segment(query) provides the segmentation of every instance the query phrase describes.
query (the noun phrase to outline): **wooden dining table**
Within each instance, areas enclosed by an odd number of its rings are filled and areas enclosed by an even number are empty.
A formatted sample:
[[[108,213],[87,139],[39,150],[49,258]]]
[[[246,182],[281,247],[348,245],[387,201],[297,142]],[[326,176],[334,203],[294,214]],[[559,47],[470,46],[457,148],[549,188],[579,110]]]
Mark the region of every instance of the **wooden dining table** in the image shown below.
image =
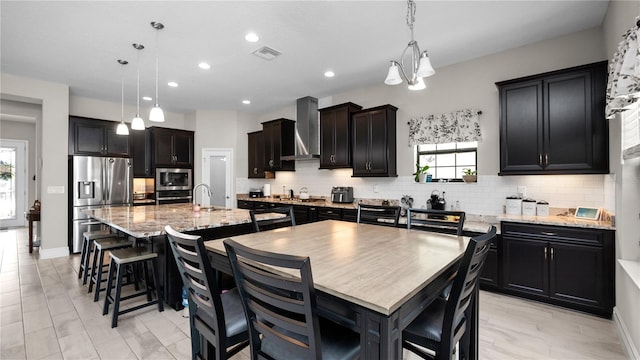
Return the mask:
[[[426,307],[440,294],[455,273],[469,240],[467,237],[423,231],[331,220],[318,222],[232,237],[234,241],[259,250],[310,257],[314,284],[316,291],[319,314],[355,331],[361,335],[362,359],[402,360],[402,330]],[[232,274],[222,240],[205,241],[213,266],[216,270]],[[477,319],[477,313],[472,313],[471,331],[468,337],[471,345],[462,350],[466,359],[477,359],[477,328],[472,321]],[[280,268],[268,269],[278,273],[288,272]],[[295,272],[291,271],[287,274],[295,277]]]

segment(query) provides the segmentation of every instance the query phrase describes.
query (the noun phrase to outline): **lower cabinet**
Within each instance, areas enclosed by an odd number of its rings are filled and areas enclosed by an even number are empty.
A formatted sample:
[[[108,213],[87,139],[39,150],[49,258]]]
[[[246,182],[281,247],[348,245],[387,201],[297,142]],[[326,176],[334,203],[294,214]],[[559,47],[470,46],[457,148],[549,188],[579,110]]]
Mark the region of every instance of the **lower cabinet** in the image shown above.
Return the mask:
[[[479,283],[482,290],[495,290],[499,288],[499,278],[500,272],[499,253],[500,235],[498,235],[491,244],[490,248],[479,276]],[[478,232],[471,232],[465,231],[464,236],[475,237],[483,234]]]
[[[608,317],[611,317],[613,307],[615,303],[614,276],[614,232],[606,230],[512,223],[503,222],[501,227],[503,252],[502,257],[502,290],[506,292]]]

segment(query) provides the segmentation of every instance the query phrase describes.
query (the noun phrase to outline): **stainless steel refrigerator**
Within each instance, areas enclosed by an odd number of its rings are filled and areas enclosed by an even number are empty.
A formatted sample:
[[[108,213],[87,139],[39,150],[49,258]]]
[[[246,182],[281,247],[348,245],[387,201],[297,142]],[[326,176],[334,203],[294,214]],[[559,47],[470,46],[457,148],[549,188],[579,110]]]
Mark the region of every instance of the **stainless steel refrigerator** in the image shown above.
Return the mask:
[[[70,192],[72,203],[72,217],[69,244],[71,252],[77,253],[81,251],[83,232],[88,231],[96,231],[102,229],[103,225],[84,214],[82,210],[107,206],[123,206],[132,204],[132,190],[133,186],[132,163],[130,158],[74,156],[72,160]]]

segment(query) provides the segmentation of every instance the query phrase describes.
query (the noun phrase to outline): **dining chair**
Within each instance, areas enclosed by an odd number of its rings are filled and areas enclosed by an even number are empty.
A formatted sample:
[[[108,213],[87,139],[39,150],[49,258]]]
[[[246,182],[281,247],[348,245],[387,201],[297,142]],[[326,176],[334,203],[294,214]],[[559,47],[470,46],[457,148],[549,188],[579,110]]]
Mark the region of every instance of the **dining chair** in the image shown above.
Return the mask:
[[[368,205],[366,204],[358,204],[357,217],[357,223],[364,223],[396,227],[398,226],[400,214],[400,207],[396,206]]]
[[[259,232],[265,230],[286,226],[295,226],[295,218],[293,210],[293,206],[280,206],[271,208],[259,209],[250,210],[250,215],[253,226],[255,232]],[[263,220],[257,219],[256,215],[266,213],[278,213],[286,216],[272,219],[265,219]]]
[[[214,359],[223,360],[231,357],[249,345],[246,320],[237,288],[221,293],[212,267],[201,237],[180,233],[167,224],[164,229],[167,235],[171,249],[187,293],[190,306],[190,318],[192,349],[192,359]],[[194,334],[194,328],[200,335]]]
[[[424,359],[443,359],[450,360],[457,344],[467,330],[468,322],[465,313],[476,291],[478,284],[478,278],[490,247],[491,243],[496,236],[496,227],[492,225],[487,233],[470,239],[453,281],[453,286],[447,299],[439,297],[419,314],[402,332],[403,347]],[[431,350],[435,355],[425,351],[417,346]]]
[[[463,230],[465,218],[465,211],[449,211],[429,209],[423,209],[411,208],[407,210],[407,229],[417,229],[455,234],[459,236],[463,234]]]
[[[249,248],[227,238],[224,243],[247,318],[250,337],[252,359],[355,359],[360,357],[360,336],[351,330],[318,316],[317,301],[312,276],[310,258],[269,252]],[[275,267],[284,271],[286,276],[265,269],[269,267]],[[296,271],[293,276],[291,270]]]

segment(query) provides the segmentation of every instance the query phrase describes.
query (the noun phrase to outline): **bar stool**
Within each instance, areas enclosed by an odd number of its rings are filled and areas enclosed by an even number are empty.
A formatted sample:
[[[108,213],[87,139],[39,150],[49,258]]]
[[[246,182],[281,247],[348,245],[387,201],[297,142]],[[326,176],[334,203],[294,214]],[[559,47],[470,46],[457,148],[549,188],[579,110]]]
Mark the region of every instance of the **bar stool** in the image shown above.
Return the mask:
[[[93,260],[91,270],[91,279],[88,288],[88,293],[92,292],[94,284],[96,288],[94,295],[94,302],[97,302],[99,298],[99,294],[101,290],[101,285],[103,281],[102,277],[104,265],[104,257],[105,251],[110,251],[120,249],[129,248],[133,246],[134,243],[124,238],[107,238],[103,239],[98,239],[94,240],[94,245]]]
[[[93,244],[94,240],[106,238],[115,236],[109,232],[105,230],[106,231],[101,231],[83,232],[83,239],[79,269],[78,274],[78,279],[82,278],[82,285],[86,285],[88,276],[91,269],[89,265],[91,254],[93,250]]]
[[[108,274],[105,300],[103,310],[103,315],[108,314],[110,302],[114,304],[111,327],[117,327],[118,316],[133,311],[152,305],[157,304],[160,312],[164,311],[159,280],[157,264],[158,254],[149,250],[144,247],[134,247],[110,251],[110,261]],[[121,298],[122,279],[128,265],[134,268],[134,265],[142,265],[143,273],[143,277],[146,289]],[[120,310],[120,301],[137,297],[147,294],[147,302],[124,310]],[[153,279],[156,292],[156,300],[152,300],[152,288],[149,283],[148,274],[148,265],[152,267]],[[111,293],[113,288],[113,277],[116,276],[115,293],[113,297]]]

